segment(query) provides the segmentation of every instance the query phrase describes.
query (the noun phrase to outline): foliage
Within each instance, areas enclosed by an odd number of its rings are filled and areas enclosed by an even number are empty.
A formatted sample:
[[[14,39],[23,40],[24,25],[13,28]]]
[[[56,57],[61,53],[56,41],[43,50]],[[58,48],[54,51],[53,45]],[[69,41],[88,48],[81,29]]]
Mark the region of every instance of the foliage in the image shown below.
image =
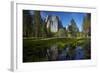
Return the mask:
[[[41,18],[40,11],[34,11],[34,25],[35,37],[40,37],[41,35],[41,29],[40,31],[41,25]]]
[[[86,14],[86,16],[84,16],[83,25],[83,33],[84,31],[85,36],[90,36],[91,34],[91,14]]]
[[[77,32],[78,34],[79,30],[77,26],[75,21],[74,20],[73,18],[71,21],[71,25],[68,26],[68,31],[71,35],[71,37],[77,37]]]
[[[28,37],[32,36],[33,32],[32,33],[33,29],[32,26],[33,28],[32,21],[33,20],[31,16],[32,15],[30,15],[28,10],[24,11],[23,12],[23,35],[24,37]]]
[[[66,37],[66,30],[63,29],[59,29],[57,33],[57,36],[60,37]]]

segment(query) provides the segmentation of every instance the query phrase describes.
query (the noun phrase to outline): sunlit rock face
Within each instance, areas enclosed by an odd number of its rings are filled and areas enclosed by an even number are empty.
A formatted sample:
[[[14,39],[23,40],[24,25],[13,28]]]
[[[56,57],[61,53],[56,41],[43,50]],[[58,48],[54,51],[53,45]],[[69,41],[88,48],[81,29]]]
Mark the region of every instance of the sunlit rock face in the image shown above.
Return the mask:
[[[57,32],[59,29],[60,27],[61,29],[62,25],[58,17],[59,16],[55,16],[51,15],[53,16],[47,16],[46,19],[46,26],[48,30],[49,28],[51,32]]]

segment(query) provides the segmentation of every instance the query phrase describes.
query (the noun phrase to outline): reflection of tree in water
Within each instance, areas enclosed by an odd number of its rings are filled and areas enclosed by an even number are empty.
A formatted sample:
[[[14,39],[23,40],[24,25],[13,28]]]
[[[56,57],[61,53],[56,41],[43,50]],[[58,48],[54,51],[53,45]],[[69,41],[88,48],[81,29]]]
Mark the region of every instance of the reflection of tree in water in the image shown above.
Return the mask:
[[[80,46],[75,47],[77,48],[72,49],[69,47],[62,49],[60,49],[56,46],[58,45],[53,45],[53,47],[52,45],[50,49],[47,49],[47,53],[46,56],[47,56],[49,61],[62,60],[75,60],[84,59],[84,53],[85,55],[83,48]]]
[[[61,42],[59,45],[59,42],[54,44],[55,43],[51,44],[50,45],[50,40],[48,44],[47,43],[45,40],[46,44],[47,45],[42,44],[44,43],[39,41],[38,43],[34,41],[35,42],[31,41],[31,45],[26,46],[25,44],[25,46],[23,51],[24,51],[23,55],[25,56],[23,56],[24,60],[23,62],[32,62],[47,61],[58,61],[71,60],[75,60],[90,59],[91,57],[91,52],[90,54],[91,48],[90,41],[79,40],[78,42],[77,40],[77,45],[73,40],[73,42],[69,44],[64,44],[63,46]],[[43,41],[42,39],[41,41]],[[34,46],[35,45],[37,46]]]
[[[84,51],[82,47],[80,46],[78,46],[75,50],[75,59],[84,59]]]

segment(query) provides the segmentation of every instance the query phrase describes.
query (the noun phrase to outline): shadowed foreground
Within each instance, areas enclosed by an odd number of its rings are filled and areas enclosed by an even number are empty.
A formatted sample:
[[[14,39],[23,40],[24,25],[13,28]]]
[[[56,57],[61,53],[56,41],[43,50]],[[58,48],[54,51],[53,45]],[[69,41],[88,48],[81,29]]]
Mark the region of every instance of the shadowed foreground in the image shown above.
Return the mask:
[[[91,59],[91,50],[90,43],[91,45],[90,40],[92,39],[88,38],[48,38],[44,39],[42,38],[38,39],[30,38],[24,38],[23,41],[23,62],[34,62],[49,61],[56,61],[71,60],[78,60]]]

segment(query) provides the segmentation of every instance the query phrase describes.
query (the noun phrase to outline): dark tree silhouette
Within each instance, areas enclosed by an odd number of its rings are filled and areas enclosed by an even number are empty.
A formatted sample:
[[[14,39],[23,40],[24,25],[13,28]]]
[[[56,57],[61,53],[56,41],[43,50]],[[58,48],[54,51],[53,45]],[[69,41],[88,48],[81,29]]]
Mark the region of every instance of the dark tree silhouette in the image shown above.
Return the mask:
[[[79,30],[77,26],[75,21],[74,20],[73,18],[71,21],[71,25],[68,26],[68,30],[70,33],[72,37],[76,37],[78,32],[79,32]]]
[[[23,10],[23,35],[24,37],[28,37],[32,36],[33,25],[32,22],[32,18],[29,12],[29,10]]]
[[[41,35],[41,18],[40,11],[34,11],[34,25],[35,37],[40,37]]]
[[[85,35],[86,36],[91,36],[91,14],[87,13],[89,14],[87,14],[84,16],[83,25],[83,32]]]

